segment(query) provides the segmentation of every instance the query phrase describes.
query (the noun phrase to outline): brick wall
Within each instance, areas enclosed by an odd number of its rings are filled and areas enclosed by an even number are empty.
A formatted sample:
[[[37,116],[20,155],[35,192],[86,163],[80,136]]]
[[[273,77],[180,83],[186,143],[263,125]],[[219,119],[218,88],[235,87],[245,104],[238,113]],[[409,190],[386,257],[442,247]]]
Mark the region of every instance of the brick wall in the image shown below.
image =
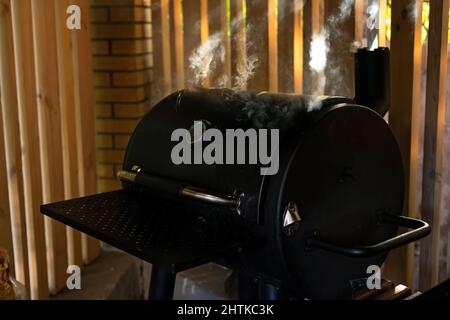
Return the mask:
[[[96,112],[98,176],[98,186],[99,192],[103,192],[116,189],[121,187],[115,177],[117,171],[121,168],[124,154],[129,138],[141,116],[150,108],[150,73],[152,66],[151,17],[150,0],[91,0],[92,39]]]

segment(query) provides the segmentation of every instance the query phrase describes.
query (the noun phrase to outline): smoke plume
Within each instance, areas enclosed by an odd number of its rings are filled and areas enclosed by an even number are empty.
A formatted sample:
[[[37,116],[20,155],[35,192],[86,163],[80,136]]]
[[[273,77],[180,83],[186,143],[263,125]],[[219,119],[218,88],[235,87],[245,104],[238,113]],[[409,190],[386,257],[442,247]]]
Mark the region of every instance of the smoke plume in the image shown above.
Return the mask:
[[[190,63],[190,68],[194,71],[193,74],[194,74],[193,85],[200,86],[207,77],[216,69],[218,60],[223,63],[225,59],[225,49],[223,45],[223,33],[217,33],[210,36],[205,43],[200,46],[194,50],[189,59]]]

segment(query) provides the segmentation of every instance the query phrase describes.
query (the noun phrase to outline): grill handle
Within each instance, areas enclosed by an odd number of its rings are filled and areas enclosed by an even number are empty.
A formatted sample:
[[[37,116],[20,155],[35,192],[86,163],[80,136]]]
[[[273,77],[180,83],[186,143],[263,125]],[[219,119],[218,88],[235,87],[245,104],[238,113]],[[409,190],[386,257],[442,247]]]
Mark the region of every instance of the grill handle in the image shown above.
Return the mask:
[[[372,245],[356,247],[347,247],[334,244],[320,239],[317,233],[312,237],[306,240],[307,248],[316,248],[343,255],[353,257],[368,257],[376,255],[380,253],[388,251],[409,243],[415,241],[428,235],[431,230],[429,224],[421,220],[402,216],[398,216],[385,213],[379,215],[382,223],[392,224],[398,226],[413,229],[409,231],[384,241]]]
[[[220,205],[231,206],[239,209],[243,195],[229,195],[213,192],[203,189],[191,186],[186,186],[186,184],[181,182],[165,178],[155,176],[140,172],[120,171],[117,174],[118,179],[122,181],[134,183],[157,191],[190,198],[204,202]]]

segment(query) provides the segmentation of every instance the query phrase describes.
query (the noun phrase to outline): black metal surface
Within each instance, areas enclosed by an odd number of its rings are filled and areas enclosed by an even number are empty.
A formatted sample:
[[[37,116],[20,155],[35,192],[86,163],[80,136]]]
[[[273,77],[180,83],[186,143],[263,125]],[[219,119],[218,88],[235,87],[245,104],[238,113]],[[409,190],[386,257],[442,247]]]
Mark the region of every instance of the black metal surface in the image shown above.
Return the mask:
[[[219,129],[223,134],[229,129],[280,129],[280,146],[284,149],[287,144],[298,143],[298,139],[290,137],[290,132],[307,129],[307,125],[314,122],[313,118],[319,111],[307,112],[312,103],[322,106],[324,111],[329,106],[345,102],[351,102],[351,99],[340,97],[315,97],[295,95],[235,91],[227,89],[207,89],[195,88],[174,93],[160,101],[149,113],[144,116],[131,137],[124,160],[123,170],[130,171],[136,165],[142,168],[142,172],[152,176],[160,176],[172,181],[182,181],[188,185],[224,194],[245,193],[245,198],[242,203],[241,212],[248,219],[258,223],[259,198],[265,177],[260,174],[260,164],[245,164],[210,165],[202,164],[194,165],[186,164],[176,165],[172,162],[171,151],[176,144],[171,138],[174,131],[181,128],[189,130],[196,121],[202,120],[211,128]],[[124,189],[137,190],[139,186],[125,182]],[[161,189],[167,186],[161,183]]]
[[[282,300],[286,298],[283,291],[273,285],[269,283],[262,283],[261,286],[261,299],[264,300]]]
[[[238,283],[239,291],[239,300],[257,300],[259,296],[259,290],[257,279],[249,275],[242,271],[239,271]]]
[[[442,283],[426,292],[420,295],[416,298],[413,300],[450,300],[450,278]]]
[[[176,276],[175,274],[164,269],[158,266],[153,266],[152,269],[150,286],[149,295],[149,300],[172,300],[174,292]]]
[[[321,250],[307,250],[306,240],[317,230],[323,240],[351,247],[357,245],[362,246],[383,241],[396,235],[398,227],[390,224],[378,224],[378,212],[398,213],[402,211],[404,190],[403,188],[404,178],[400,151],[391,130],[384,120],[376,112],[361,106],[340,104],[329,111],[299,138],[298,147],[294,150],[283,149],[280,155],[280,167],[288,168],[286,172],[271,177],[266,181],[267,189],[264,198],[263,211],[264,233],[269,240],[267,247],[252,252],[245,256],[245,265],[259,275],[269,277],[268,281],[277,284],[276,279],[281,280],[281,286],[287,290],[294,296],[302,296],[312,299],[337,299],[350,298],[352,293],[351,280],[366,277],[367,266],[374,265],[382,266],[388,252],[365,258],[353,258]],[[283,214],[289,202],[296,202],[301,219],[298,230],[293,236],[287,236],[283,231]]]
[[[221,255],[234,252],[245,246],[255,244],[255,239],[247,224],[229,207],[205,205],[199,202],[186,200],[181,203],[176,200],[148,194],[138,195],[122,190],[41,206],[41,211],[45,214],[68,225],[149,262],[164,268],[171,272],[176,272],[208,262]]]
[[[386,114],[390,107],[390,52],[388,48],[378,48],[372,51],[365,48],[359,49],[355,55],[355,102],[360,105],[366,106],[377,112],[382,116]]]

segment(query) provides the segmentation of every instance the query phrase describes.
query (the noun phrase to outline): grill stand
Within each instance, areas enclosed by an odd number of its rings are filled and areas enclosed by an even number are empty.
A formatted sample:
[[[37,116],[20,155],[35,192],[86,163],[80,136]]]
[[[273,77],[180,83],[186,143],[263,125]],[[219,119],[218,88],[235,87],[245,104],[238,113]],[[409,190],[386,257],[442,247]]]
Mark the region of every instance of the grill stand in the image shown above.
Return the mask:
[[[158,266],[154,265],[152,267],[150,287],[149,294],[149,300],[172,300],[173,298],[175,284],[176,274],[168,271]]]
[[[239,299],[242,300],[256,300],[259,298],[258,289],[258,283],[256,279],[248,275],[241,271],[239,274],[238,284],[239,288]]]
[[[261,286],[261,299],[264,300],[282,300],[287,297],[282,293],[280,289],[269,283],[262,283]]]

